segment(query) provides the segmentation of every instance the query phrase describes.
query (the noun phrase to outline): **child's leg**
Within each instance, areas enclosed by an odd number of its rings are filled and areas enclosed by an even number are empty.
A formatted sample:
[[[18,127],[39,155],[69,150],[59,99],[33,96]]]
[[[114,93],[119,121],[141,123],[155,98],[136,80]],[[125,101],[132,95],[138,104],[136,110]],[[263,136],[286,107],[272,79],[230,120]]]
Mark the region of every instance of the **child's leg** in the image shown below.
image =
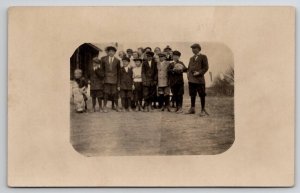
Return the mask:
[[[112,109],[115,109],[115,102],[114,97],[113,95],[111,100],[112,104]]]
[[[117,86],[116,84],[114,89],[115,93],[114,91],[114,97],[116,108],[117,112],[118,111],[119,101],[118,103],[120,91],[118,91]]]
[[[142,99],[139,100],[139,105],[138,106],[140,111],[142,108]]]
[[[114,100],[115,102],[114,101],[115,105],[115,110],[118,112],[120,110],[119,107],[118,98],[116,96]]]
[[[170,95],[164,95],[164,103],[165,107],[168,107],[170,102]]]
[[[165,102],[164,100],[165,106],[170,113],[170,88],[169,87],[165,87],[164,90],[164,96]],[[174,98],[174,95],[173,96]]]
[[[128,110],[131,111],[131,97],[129,97],[128,96],[127,101]]]
[[[87,100],[84,100],[85,106],[85,112],[87,112]]]
[[[163,94],[159,94],[158,99],[159,103],[159,107],[162,108],[164,103],[164,98]]]
[[[94,112],[96,111],[95,107],[96,105],[96,97],[92,96],[92,105]]]
[[[97,97],[98,102],[100,111],[102,110],[102,98],[101,97]]]
[[[180,95],[177,93],[176,92],[175,97],[176,109],[178,110],[180,107]]]
[[[129,96],[128,98],[129,91],[127,90],[125,93],[125,109],[128,109],[129,108],[128,104],[129,106],[128,100]]]
[[[125,109],[125,104],[126,106],[125,102],[125,98],[123,97],[122,96],[121,101],[122,109]]]
[[[104,95],[104,107],[105,109],[107,105],[107,101],[108,97],[106,93]]]

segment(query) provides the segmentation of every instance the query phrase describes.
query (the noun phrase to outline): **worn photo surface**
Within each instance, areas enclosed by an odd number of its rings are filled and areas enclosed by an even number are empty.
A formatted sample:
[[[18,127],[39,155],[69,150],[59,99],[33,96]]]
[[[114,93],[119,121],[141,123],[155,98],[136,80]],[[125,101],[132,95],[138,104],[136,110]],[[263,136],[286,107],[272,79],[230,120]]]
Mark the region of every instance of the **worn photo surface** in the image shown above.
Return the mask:
[[[209,6],[126,6],[67,7],[11,7],[8,11],[8,153],[7,184],[11,187],[237,187],[290,187],[294,185],[295,67],[295,8],[287,6]]]
[[[71,101],[70,109],[71,125],[71,143],[75,150],[86,156],[119,155],[210,155],[222,153],[231,147],[234,141],[234,58],[231,49],[223,43],[215,42],[203,42],[199,43],[187,42],[143,43],[84,43],[76,49],[70,59]],[[110,74],[114,67],[116,72],[111,78],[115,79],[116,99],[106,93],[107,87],[111,86],[109,82]],[[193,93],[193,87],[199,85],[204,86],[203,93]],[[191,102],[191,94],[195,97],[194,112],[190,112],[192,107]],[[193,46],[200,46],[199,53],[193,53]],[[197,69],[204,74],[197,76],[191,74]],[[167,93],[160,93],[160,88],[167,88]],[[82,75],[75,78],[76,71],[81,71]],[[110,53],[114,60],[109,64]],[[196,84],[191,86],[192,81],[200,81]],[[82,101],[78,100],[82,95]],[[205,62],[201,59],[206,57]]]

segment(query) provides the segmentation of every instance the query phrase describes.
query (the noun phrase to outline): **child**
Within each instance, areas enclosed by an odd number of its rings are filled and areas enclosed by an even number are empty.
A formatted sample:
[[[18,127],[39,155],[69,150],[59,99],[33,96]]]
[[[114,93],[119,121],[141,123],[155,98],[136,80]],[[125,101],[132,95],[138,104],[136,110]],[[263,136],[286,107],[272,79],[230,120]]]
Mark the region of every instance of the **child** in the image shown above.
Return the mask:
[[[122,58],[123,66],[120,71],[120,94],[122,106],[122,108],[120,111],[126,110],[127,111],[131,111],[131,101],[132,97],[133,81],[133,73],[132,68],[129,67],[130,59],[127,57]]]
[[[119,111],[118,106],[118,89],[120,82],[119,78],[120,68],[120,60],[115,57],[115,54],[117,50],[116,48],[112,46],[108,46],[106,49],[108,54],[105,58],[102,59],[104,70],[104,76],[105,74],[104,83],[104,110],[103,110],[106,114],[107,110],[107,101],[110,96],[114,102],[115,106],[115,110],[118,112]]]
[[[72,87],[72,94],[76,112],[79,113],[86,112],[87,108],[86,102],[87,100],[86,91],[87,87],[87,83],[85,79],[82,76],[82,70],[78,69],[77,68],[74,72],[74,76],[75,78]]]
[[[141,65],[142,63],[142,59],[141,59],[137,58],[139,59],[134,59],[136,68],[133,68],[133,74],[134,92],[134,99],[136,106],[135,112],[136,111],[141,111],[143,97],[143,93],[142,76],[142,69]]]
[[[166,56],[164,53],[160,53],[159,56],[159,60],[161,61],[157,64],[158,74],[158,93],[159,101],[161,108],[162,106],[161,111],[164,111],[165,107],[170,113],[169,101],[170,89],[169,85],[168,74],[169,62],[166,61]]]
[[[169,46],[165,47],[167,48],[164,48],[163,52],[164,51],[166,55],[166,61],[172,61],[173,60],[172,55],[172,48]]]
[[[132,68],[136,67],[135,66],[135,62],[134,59],[138,59],[139,57],[139,53],[137,51],[133,51],[132,56],[131,60],[130,58],[131,62],[130,60],[130,65],[128,65]]]
[[[183,62],[179,61],[181,54],[179,51],[174,51],[173,54],[173,58],[174,62],[170,63],[169,70],[169,84],[171,88],[174,100],[176,104],[176,110],[175,112],[179,113],[183,113],[182,106],[184,90],[184,86],[183,73],[187,71],[187,69],[184,64]]]
[[[94,58],[93,59],[93,65],[92,69],[90,69],[89,77],[90,85],[90,95],[92,98],[93,111],[96,112],[96,107],[95,109],[96,103],[96,98],[98,101],[99,107],[99,111],[103,113],[102,102],[104,95],[103,91],[104,87],[104,69],[102,65],[101,66],[101,61],[96,57]]]
[[[145,111],[149,112],[149,107],[150,105],[152,110],[153,110],[152,103],[154,100],[156,95],[157,75],[157,65],[154,59],[153,60],[154,53],[150,51],[148,51],[147,53],[146,51],[147,60],[145,60],[142,66],[142,73],[143,91],[143,95],[145,103]]]

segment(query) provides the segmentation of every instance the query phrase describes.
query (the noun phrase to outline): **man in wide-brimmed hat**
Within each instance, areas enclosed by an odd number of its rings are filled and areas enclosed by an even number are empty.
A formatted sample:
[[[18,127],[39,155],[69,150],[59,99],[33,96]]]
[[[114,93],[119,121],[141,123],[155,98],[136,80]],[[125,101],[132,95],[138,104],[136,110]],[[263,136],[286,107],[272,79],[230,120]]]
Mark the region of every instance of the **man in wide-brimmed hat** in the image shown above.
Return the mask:
[[[104,82],[104,112],[107,112],[107,101],[109,97],[112,97],[112,100],[116,106],[115,107],[116,111],[119,111],[118,104],[118,91],[120,83],[120,77],[119,79],[120,69],[120,60],[115,57],[115,54],[117,50],[114,46],[109,46],[107,47],[106,48],[107,54],[108,55],[101,59],[103,63],[105,75]]]
[[[188,114],[195,114],[195,102],[197,94],[199,95],[201,103],[201,111],[200,116],[208,116],[208,114],[205,108],[205,98],[206,94],[205,89],[205,80],[204,75],[208,70],[208,61],[207,56],[200,53],[201,49],[201,48],[200,44],[196,43],[191,46],[193,54],[195,55],[190,58],[187,75],[189,87],[189,92],[191,99],[191,106],[188,112]]]

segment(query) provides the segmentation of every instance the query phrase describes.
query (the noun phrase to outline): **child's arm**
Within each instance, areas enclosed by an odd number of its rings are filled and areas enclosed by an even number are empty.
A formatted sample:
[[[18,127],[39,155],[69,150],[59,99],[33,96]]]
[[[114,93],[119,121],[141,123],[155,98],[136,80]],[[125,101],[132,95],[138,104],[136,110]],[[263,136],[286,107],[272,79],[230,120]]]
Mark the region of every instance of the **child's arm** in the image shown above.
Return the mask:
[[[145,65],[142,65],[141,74],[143,84],[144,83],[147,83],[145,82],[146,80],[145,67]]]
[[[117,68],[117,85],[118,91],[120,88],[120,78],[121,80],[120,75],[120,61],[118,61]]]
[[[134,81],[133,75],[134,77],[133,73],[134,74],[133,70],[131,68],[131,74],[132,86],[132,90],[136,89],[135,88],[134,86],[134,82],[133,79]]]
[[[186,73],[188,69],[183,62],[181,63],[183,66],[183,72],[185,72]]]
[[[181,65],[181,68],[180,69],[174,68],[174,72],[177,74],[182,74],[183,72],[187,72],[187,69],[185,65],[181,62],[179,63],[177,63]]]
[[[105,74],[104,73],[104,69],[100,67],[98,68],[97,68],[95,72],[98,78],[102,79],[103,77],[104,79]]]
[[[158,75],[157,62],[155,62],[154,66],[155,64],[154,68],[155,70],[153,71],[155,71],[153,79],[154,80],[153,84],[154,82],[154,86],[156,86],[158,81]]]
[[[167,70],[168,74],[174,74],[174,63],[170,63]]]

